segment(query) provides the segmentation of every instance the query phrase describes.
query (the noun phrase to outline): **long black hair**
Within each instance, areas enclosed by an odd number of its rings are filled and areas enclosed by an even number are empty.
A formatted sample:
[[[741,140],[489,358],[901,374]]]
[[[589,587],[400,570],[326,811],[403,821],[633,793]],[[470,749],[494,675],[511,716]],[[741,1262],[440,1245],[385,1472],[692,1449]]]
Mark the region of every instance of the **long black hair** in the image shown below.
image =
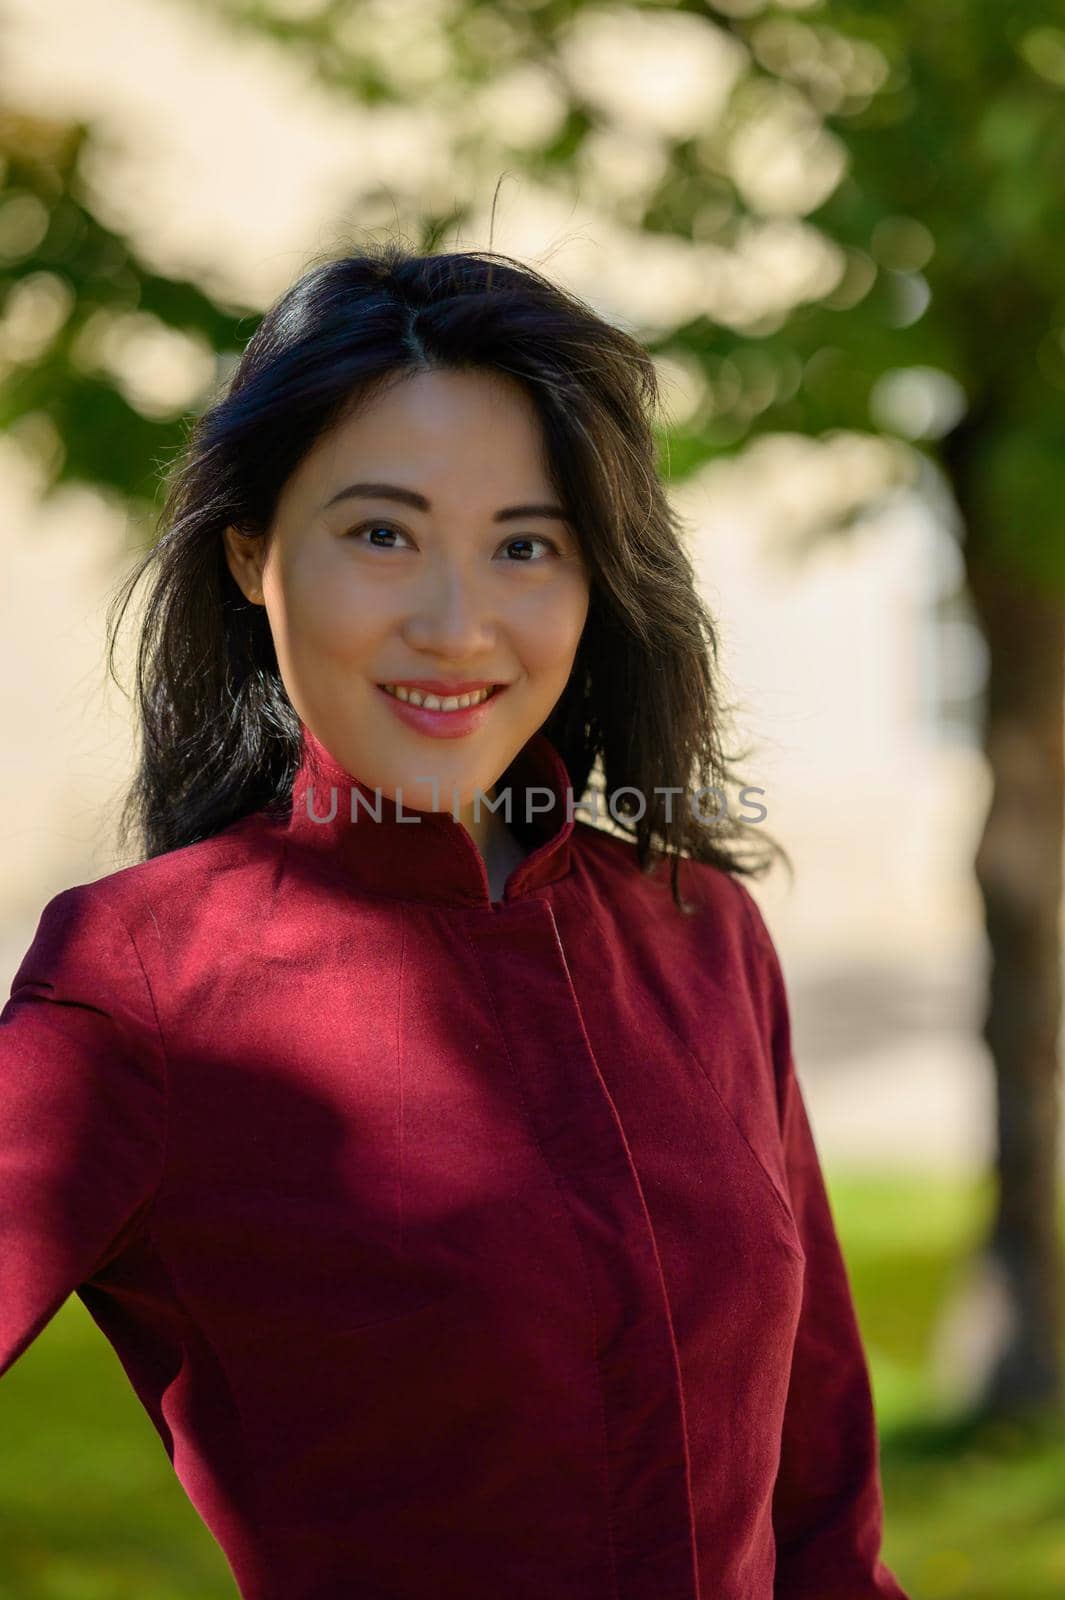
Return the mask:
[[[556,491],[572,512],[591,580],[588,615],[567,686],[543,728],[566,763],[576,799],[630,788],[643,798],[644,813],[634,821],[617,802],[613,828],[634,839],[642,870],[669,856],[673,898],[679,907],[678,858],[687,855],[737,874],[762,875],[784,850],[756,823],[734,813],[732,757],[723,750],[715,626],[698,592],[682,529],[657,472],[654,431],[661,400],[653,359],[639,342],[526,264],[494,251],[419,252],[391,239],[310,266],[263,316],[220,396],[193,422],[185,447],[167,475],[158,538],[117,589],[108,610],[108,663],[113,675],[118,626],[142,576],[151,579],[134,662],[140,727],[139,763],[120,818],[120,838],[144,859],[204,839],[251,812],[285,806],[301,756],[301,724],[282,683],[265,608],[246,600],[227,565],[222,534],[228,524],[251,536],[267,537],[283,484],[317,440],[394,375],[431,369],[493,369],[521,382],[537,407]],[[699,790],[717,790],[719,819],[693,817],[689,798]]]

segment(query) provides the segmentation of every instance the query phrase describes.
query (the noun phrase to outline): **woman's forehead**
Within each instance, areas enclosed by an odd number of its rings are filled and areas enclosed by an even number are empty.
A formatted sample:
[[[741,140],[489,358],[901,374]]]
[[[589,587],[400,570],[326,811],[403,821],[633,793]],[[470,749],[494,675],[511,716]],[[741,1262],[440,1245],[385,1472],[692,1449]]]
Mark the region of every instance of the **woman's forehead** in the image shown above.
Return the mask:
[[[388,484],[405,489],[426,503],[411,509],[434,512],[461,493],[464,506],[483,503],[491,512],[516,498],[554,499],[542,435],[533,403],[517,385],[482,384],[480,373],[420,373],[376,397],[327,431],[303,460],[286,485],[286,500],[321,511],[351,483]]]

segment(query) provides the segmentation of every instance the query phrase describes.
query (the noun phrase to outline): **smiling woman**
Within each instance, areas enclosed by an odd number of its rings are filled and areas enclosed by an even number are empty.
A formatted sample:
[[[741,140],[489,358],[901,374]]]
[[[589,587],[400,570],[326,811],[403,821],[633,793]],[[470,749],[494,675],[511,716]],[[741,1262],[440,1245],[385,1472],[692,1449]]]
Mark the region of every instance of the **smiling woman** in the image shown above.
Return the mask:
[[[414,810],[436,810],[447,804],[486,858],[514,859],[514,845],[503,817],[474,807],[475,790],[491,798],[496,780],[548,718],[571,676],[588,611],[590,578],[578,541],[556,504],[536,406],[519,382],[497,372],[429,370],[402,373],[324,433],[285,484],[265,536],[248,536],[229,526],[224,534],[229,567],[250,602],[266,606],[281,676],[294,708],[351,773]],[[389,504],[404,506],[405,522],[366,515]],[[453,706],[442,697],[466,694],[478,690],[478,704]],[[409,691],[431,684],[434,694],[413,705]],[[355,500],[361,520],[351,527]]]
[[[141,576],[152,579],[137,658],[142,755],[126,813],[140,859],[48,902],[0,1019],[0,1369],[12,1364],[75,1289],[116,1352],[189,1496],[222,1547],[248,1600],[906,1600],[880,1556],[882,1506],[871,1390],[851,1293],[791,1051],[787,993],[772,938],[743,880],[780,848],[728,813],[712,824],[674,797],[728,780],[714,670],[715,637],[654,461],[655,367],[643,347],[527,267],[487,253],[419,256],[392,245],[312,267],[263,318],[223,396],[198,422],[170,487],[159,540],[119,594],[118,621]],[[643,808],[609,832],[576,815],[596,771]]]

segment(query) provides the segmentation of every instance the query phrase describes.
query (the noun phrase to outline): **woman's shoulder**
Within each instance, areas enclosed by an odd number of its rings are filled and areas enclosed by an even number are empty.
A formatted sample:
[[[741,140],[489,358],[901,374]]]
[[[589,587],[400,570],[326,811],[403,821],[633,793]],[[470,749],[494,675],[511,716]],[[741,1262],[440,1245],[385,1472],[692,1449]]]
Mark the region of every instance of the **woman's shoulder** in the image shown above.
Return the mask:
[[[46,900],[15,971],[0,1020],[10,1021],[40,999],[60,1002],[74,1027],[81,1009],[120,1020],[123,1028],[139,1030],[138,1037],[152,1036],[161,1011],[195,995],[204,968],[243,962],[259,952],[264,910],[277,890],[277,850],[264,844],[262,813],[253,813],[209,837],[62,888]]]
[[[149,858],[119,866],[96,877],[61,888],[44,903],[38,919],[35,943],[72,945],[95,939],[107,925],[119,925],[135,940],[144,927],[158,929],[162,918],[170,919],[186,910],[201,909],[220,898],[239,899],[242,882],[249,879],[263,864],[262,852],[255,847],[259,818],[247,816],[213,836]]]
[[[759,904],[740,874],[716,863],[685,856],[678,862],[678,886],[685,910],[673,900],[670,859],[659,858],[648,873],[641,870],[634,840],[581,825],[578,846],[587,912],[639,971],[654,974],[665,983],[679,984],[685,995],[683,1005],[714,1006],[719,1019],[731,1014],[742,1031],[745,1018],[756,1018],[764,1038],[771,1039],[788,1004],[780,961]]]
[[[671,860],[659,857],[647,870],[641,868],[634,840],[577,819],[574,840],[581,874],[595,898],[612,911],[627,930],[627,937],[650,937],[672,951],[687,950],[697,960],[720,964],[738,960],[754,979],[774,958],[772,941],[757,901],[739,875],[714,862],[681,856],[677,869],[678,890],[686,909],[682,911],[672,896]]]
[[[623,885],[629,889],[646,888],[652,901],[658,902],[663,886],[668,890],[670,881],[670,861],[660,858],[645,871],[640,865],[635,841],[626,835],[615,833],[579,818],[575,822],[573,840],[582,863],[596,875],[614,880],[619,888]],[[757,937],[757,921],[761,921],[756,901],[739,877],[719,864],[686,856],[680,859],[678,870],[679,887],[684,898],[697,912],[710,913],[719,921],[725,919],[753,927]]]

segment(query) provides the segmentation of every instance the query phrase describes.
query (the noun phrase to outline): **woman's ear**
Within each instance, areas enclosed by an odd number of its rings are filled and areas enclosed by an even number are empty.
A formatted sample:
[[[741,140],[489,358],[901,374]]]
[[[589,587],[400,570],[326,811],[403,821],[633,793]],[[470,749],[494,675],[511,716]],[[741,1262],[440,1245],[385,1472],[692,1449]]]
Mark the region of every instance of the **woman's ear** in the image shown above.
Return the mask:
[[[265,553],[265,541],[261,536],[244,534],[229,524],[222,533],[227,563],[234,578],[247,600],[256,604],[263,604],[262,566]]]

